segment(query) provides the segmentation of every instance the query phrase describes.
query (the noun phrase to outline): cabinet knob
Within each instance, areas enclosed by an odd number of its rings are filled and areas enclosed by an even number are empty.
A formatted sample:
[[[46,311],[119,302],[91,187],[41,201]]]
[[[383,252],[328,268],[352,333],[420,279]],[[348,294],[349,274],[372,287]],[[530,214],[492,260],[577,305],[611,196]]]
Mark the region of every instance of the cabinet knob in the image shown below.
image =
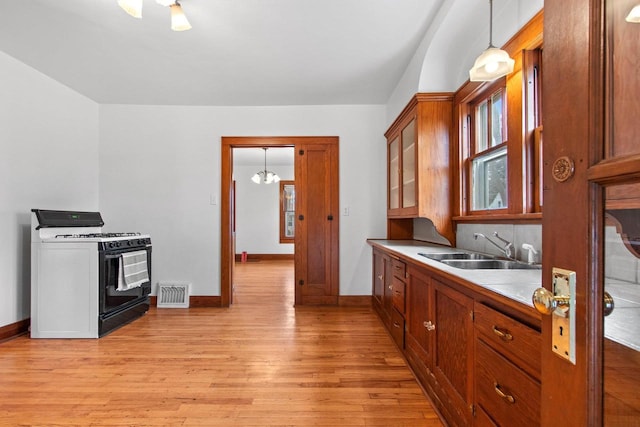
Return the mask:
[[[377,276],[378,279],[382,281],[383,279],[383,275],[381,275]]]
[[[393,290],[393,286],[392,285],[388,285],[388,289],[391,290]]]
[[[428,331],[432,331],[435,330],[435,324],[434,324],[430,321],[425,321],[424,320],[423,325]]]

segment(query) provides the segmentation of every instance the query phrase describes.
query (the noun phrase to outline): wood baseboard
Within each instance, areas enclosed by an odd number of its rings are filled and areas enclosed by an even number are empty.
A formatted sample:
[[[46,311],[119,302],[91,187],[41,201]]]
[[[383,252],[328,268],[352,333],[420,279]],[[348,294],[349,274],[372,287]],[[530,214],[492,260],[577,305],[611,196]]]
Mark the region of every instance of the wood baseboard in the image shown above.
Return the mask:
[[[221,296],[189,296],[189,307],[221,307]],[[150,303],[152,307],[157,307],[157,296],[150,296]]]
[[[294,260],[294,254],[247,254],[247,262],[254,262],[264,260]],[[235,254],[235,262],[242,262],[242,254]]]
[[[348,307],[372,307],[372,295],[363,295],[361,296],[338,296],[338,305]]]
[[[30,324],[30,318],[22,320],[2,327],[0,327],[0,342],[6,341],[17,337],[26,333],[28,333]]]

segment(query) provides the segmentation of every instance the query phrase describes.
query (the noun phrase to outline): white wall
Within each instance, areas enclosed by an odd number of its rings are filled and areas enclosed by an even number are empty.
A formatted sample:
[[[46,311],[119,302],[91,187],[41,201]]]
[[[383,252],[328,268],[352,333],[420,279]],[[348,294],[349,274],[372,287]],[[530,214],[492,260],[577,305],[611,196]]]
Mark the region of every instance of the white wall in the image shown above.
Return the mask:
[[[97,210],[98,203],[98,105],[93,102],[0,51],[0,235],[3,241],[0,250],[0,327],[30,317],[30,208],[57,209]]]
[[[434,19],[437,28],[426,33],[421,44],[389,99],[387,106],[387,125],[391,124],[416,92],[454,92],[469,79],[468,72],[478,55],[489,46],[489,1],[450,0],[444,1]],[[537,13],[543,8],[543,0],[495,0],[493,7],[493,45],[501,47],[514,35]]]
[[[386,187],[385,106],[203,107],[101,105],[100,113],[100,208],[106,223],[105,230],[132,230],[150,233],[153,241],[153,283],[176,280],[192,283],[192,295],[220,295],[220,142],[222,136],[338,136],[340,140],[340,210],[348,206],[350,215],[340,217],[340,295],[366,295],[371,293],[371,251],[365,240],[370,237],[384,237],[386,230]],[[217,204],[211,205],[212,195]]]
[[[236,255],[244,251],[250,254],[294,254],[294,245],[290,243],[281,244],[279,241],[280,237],[280,185],[276,183],[266,185],[262,184],[257,185],[251,181],[251,177],[259,170],[265,167],[247,166],[234,166],[234,172],[236,199]],[[276,172],[282,180],[294,180],[294,165],[285,166],[268,163],[268,170]],[[293,150],[291,150],[291,161],[293,164]]]

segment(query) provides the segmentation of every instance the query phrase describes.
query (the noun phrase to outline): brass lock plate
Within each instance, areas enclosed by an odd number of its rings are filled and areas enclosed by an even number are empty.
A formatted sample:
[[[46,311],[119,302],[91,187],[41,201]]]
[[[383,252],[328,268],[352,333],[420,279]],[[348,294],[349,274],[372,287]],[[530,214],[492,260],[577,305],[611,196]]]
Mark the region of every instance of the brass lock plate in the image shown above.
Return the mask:
[[[563,302],[558,304],[552,313],[552,351],[569,362],[575,365],[575,298],[576,272],[555,267],[552,270],[553,282],[553,294],[556,299]]]

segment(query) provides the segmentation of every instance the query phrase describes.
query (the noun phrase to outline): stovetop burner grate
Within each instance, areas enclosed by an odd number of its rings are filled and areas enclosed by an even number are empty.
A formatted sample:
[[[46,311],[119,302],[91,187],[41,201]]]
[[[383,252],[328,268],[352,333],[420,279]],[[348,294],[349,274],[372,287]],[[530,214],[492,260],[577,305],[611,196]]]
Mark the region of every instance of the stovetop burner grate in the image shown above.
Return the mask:
[[[140,236],[142,233],[134,232],[129,232],[127,233],[99,233],[77,234],[61,234],[55,235],[55,238],[112,238],[121,237]]]

